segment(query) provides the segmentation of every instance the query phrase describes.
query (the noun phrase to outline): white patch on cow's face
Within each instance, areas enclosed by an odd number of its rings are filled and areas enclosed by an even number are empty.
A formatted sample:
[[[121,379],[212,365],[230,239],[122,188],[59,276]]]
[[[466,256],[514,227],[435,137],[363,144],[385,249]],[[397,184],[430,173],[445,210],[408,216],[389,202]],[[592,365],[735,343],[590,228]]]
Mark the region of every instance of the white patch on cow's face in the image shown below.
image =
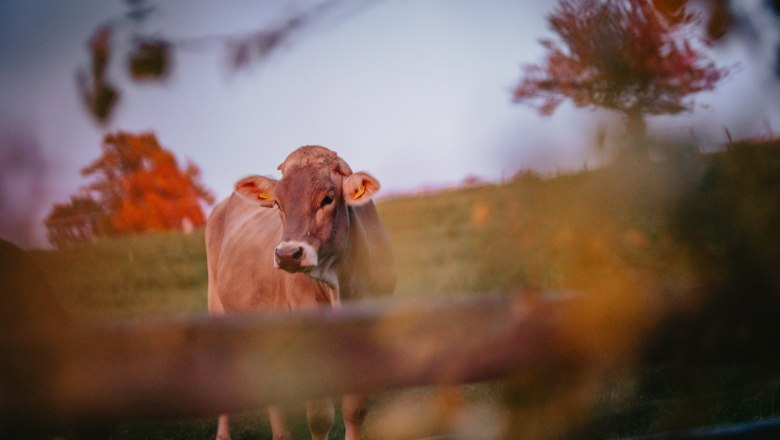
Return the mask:
[[[274,263],[274,267],[279,268],[292,273],[305,271],[318,266],[318,253],[310,244],[299,241],[284,241],[275,248]]]

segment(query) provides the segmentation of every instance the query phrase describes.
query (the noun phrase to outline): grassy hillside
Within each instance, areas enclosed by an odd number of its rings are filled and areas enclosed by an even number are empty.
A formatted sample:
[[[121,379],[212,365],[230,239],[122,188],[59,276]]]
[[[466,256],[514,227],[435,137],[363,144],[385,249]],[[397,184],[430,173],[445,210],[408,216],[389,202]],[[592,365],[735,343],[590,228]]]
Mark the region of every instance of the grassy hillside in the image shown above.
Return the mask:
[[[400,269],[399,294],[436,294],[502,292],[524,289],[569,289],[583,287],[582,271],[607,261],[636,269],[641,268],[664,250],[663,235],[667,212],[665,207],[675,199],[664,187],[669,185],[666,169],[644,170],[637,181],[626,180],[621,170],[609,169],[561,176],[544,181],[530,175],[504,185],[464,189],[428,196],[384,201],[379,208],[391,236]]]
[[[544,179],[531,175],[503,185],[488,185],[417,196],[396,197],[379,201],[378,208],[393,245],[399,276],[397,295],[449,295],[515,291],[529,289],[569,289],[582,287],[577,275],[588,257],[597,258],[600,249],[615,256],[600,255],[632,268],[640,268],[653,262],[669,243],[664,231],[667,213],[665,207],[674,201],[676,192],[670,190],[668,169],[643,169],[638,179],[628,180],[626,174],[633,174],[632,170],[608,169],[577,173]],[[190,235],[175,233],[157,233],[102,240],[57,251],[35,251],[34,255],[68,308],[90,316],[113,315],[139,315],[205,311],[207,277],[203,231],[197,231]]]
[[[393,245],[399,273],[397,296],[477,294],[492,292],[575,291],[592,298],[581,316],[601,325],[594,349],[630,343],[637,347],[636,358],[655,361],[654,367],[579,384],[573,391],[590,395],[594,406],[607,415],[617,406],[625,409],[617,416],[604,416],[606,422],[587,427],[599,437],[753,419],[780,414],[780,407],[773,402],[780,391],[772,369],[745,369],[744,360],[778,366],[774,346],[780,335],[776,322],[780,306],[780,142],[735,144],[729,151],[713,155],[682,155],[659,162],[627,162],[596,170],[571,173],[543,179],[528,172],[505,184],[466,188],[426,195],[384,199],[377,204]],[[33,253],[66,308],[75,315],[93,319],[205,312],[207,279],[202,231],[190,235],[154,234],[101,241],[60,251],[40,251]],[[520,398],[535,410],[510,419],[509,424],[542,425],[536,433],[557,432],[553,427],[580,408],[571,406],[571,396],[536,390],[537,396]],[[207,438],[213,435],[213,420],[178,424],[147,424],[127,426],[118,438]],[[251,416],[239,423],[236,439],[268,428]],[[473,391],[493,407],[501,396],[517,399],[517,393]]]
[[[75,316],[84,316],[89,318],[170,314],[205,311],[207,282],[206,259],[203,232],[199,231],[190,235],[175,233],[158,233],[103,240],[57,251],[35,252],[34,256],[44,270],[47,280],[61,298],[63,306]]]

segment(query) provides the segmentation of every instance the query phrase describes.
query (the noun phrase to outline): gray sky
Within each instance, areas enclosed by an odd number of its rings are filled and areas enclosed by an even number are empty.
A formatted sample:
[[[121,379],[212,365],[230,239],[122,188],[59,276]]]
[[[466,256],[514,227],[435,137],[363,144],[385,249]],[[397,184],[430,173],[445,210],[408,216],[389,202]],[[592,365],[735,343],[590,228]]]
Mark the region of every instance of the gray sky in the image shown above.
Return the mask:
[[[182,160],[191,159],[203,169],[203,182],[221,198],[228,195],[236,179],[252,173],[276,175],[276,166],[290,150],[304,144],[321,144],[336,150],[357,170],[369,171],[382,181],[385,194],[411,191],[423,187],[456,183],[472,174],[495,182],[525,168],[547,171],[580,168],[584,162],[600,163],[592,150],[596,123],[618,128],[620,123],[609,113],[574,109],[566,103],[552,117],[543,118],[527,106],[511,104],[511,89],[519,78],[521,64],[540,61],[543,53],[537,39],[551,36],[543,16],[554,4],[548,1],[386,0],[335,25],[309,32],[265,62],[239,72],[231,72],[225,64],[226,52],[219,47],[177,54],[175,69],[167,85],[136,85],[127,80],[122,59],[113,59],[113,78],[124,94],[110,126],[98,127],[81,105],[75,85],[75,70],[88,65],[87,41],[98,24],[126,11],[122,1],[74,0],[66,1],[4,0],[0,7],[0,130],[27,131],[40,148],[36,153],[45,164],[45,172],[29,184],[23,179],[0,179],[12,206],[34,198],[37,204],[26,212],[34,227],[25,244],[45,245],[42,220],[54,202],[64,202],[84,182],[78,170],[99,155],[102,135],[109,130],[154,131],[162,144]],[[688,137],[692,127],[702,145],[722,143],[724,126],[737,137],[764,135],[767,126],[780,132],[776,91],[766,66],[752,62],[764,48],[757,42],[752,52],[735,43],[710,54],[718,63],[740,65],[715,92],[699,95],[693,114],[649,120],[651,130]],[[231,34],[255,30],[277,12],[261,1],[160,1],[159,12],[145,26],[147,31],[163,30],[165,36],[194,36]],[[0,236],[11,238],[0,224]],[[744,2],[748,9],[759,1]]]

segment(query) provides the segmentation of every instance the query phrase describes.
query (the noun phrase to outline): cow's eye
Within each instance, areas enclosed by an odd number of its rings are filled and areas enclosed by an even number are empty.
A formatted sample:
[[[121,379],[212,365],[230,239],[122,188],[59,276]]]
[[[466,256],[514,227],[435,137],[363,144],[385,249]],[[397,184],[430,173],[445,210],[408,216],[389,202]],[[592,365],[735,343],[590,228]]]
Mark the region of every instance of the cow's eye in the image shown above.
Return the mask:
[[[328,195],[326,196],[325,196],[321,202],[320,207],[323,208],[333,203],[334,200],[332,196]]]

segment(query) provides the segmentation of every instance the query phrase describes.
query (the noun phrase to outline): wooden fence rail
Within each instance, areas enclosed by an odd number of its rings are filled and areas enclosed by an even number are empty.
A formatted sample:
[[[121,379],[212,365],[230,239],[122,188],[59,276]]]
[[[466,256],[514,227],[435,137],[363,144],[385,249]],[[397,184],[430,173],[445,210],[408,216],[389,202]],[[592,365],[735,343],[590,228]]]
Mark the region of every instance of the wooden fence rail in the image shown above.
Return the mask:
[[[340,309],[230,316],[219,318],[198,316],[77,326],[65,329],[45,327],[0,331],[0,434],[49,433],[73,426],[96,426],[133,420],[207,416],[256,408],[272,403],[297,403],[309,397],[378,392],[419,385],[458,384],[510,377],[529,377],[536,384],[554,383],[558,375],[594,371],[594,366],[612,364],[622,354],[630,359],[631,344],[613,343],[607,347],[599,327],[575,319],[587,311],[588,303],[578,299],[554,301],[520,295],[435,300],[374,301],[348,305]],[[776,438],[780,433],[780,418],[763,422],[655,435],[647,439],[730,438]]]
[[[535,371],[569,367],[583,356],[580,346],[569,342],[560,325],[565,317],[560,308],[540,302],[530,302],[520,296],[491,296],[443,302],[413,300],[359,303],[336,310],[232,316],[217,318],[202,316],[169,320],[137,321],[72,328],[58,332],[32,331],[2,334],[3,370],[2,422],[5,427],[48,424],[59,425],[164,417],[199,416],[243,410],[274,402],[295,402],[308,397],[373,392],[417,385],[464,383],[504,377],[518,370]]]
[[[337,309],[238,315],[216,318],[204,316],[82,325],[56,307],[54,296],[20,250],[0,240],[0,438],[21,438],[13,433],[48,433],[72,426],[94,425],[151,418],[196,417],[255,408],[271,403],[296,403],[306,398],[354,393],[371,393],[419,385],[456,384],[510,377],[531,380],[541,394],[549,393],[560,373],[601,377],[633,363],[636,347],[648,328],[647,307],[636,295],[588,296],[525,295],[487,296],[442,300],[403,299],[355,303]],[[738,438],[742,436],[780,437],[780,419],[754,424],[662,435],[652,438]],[[766,350],[771,365],[777,365],[776,350]],[[564,408],[571,403],[564,392]]]

